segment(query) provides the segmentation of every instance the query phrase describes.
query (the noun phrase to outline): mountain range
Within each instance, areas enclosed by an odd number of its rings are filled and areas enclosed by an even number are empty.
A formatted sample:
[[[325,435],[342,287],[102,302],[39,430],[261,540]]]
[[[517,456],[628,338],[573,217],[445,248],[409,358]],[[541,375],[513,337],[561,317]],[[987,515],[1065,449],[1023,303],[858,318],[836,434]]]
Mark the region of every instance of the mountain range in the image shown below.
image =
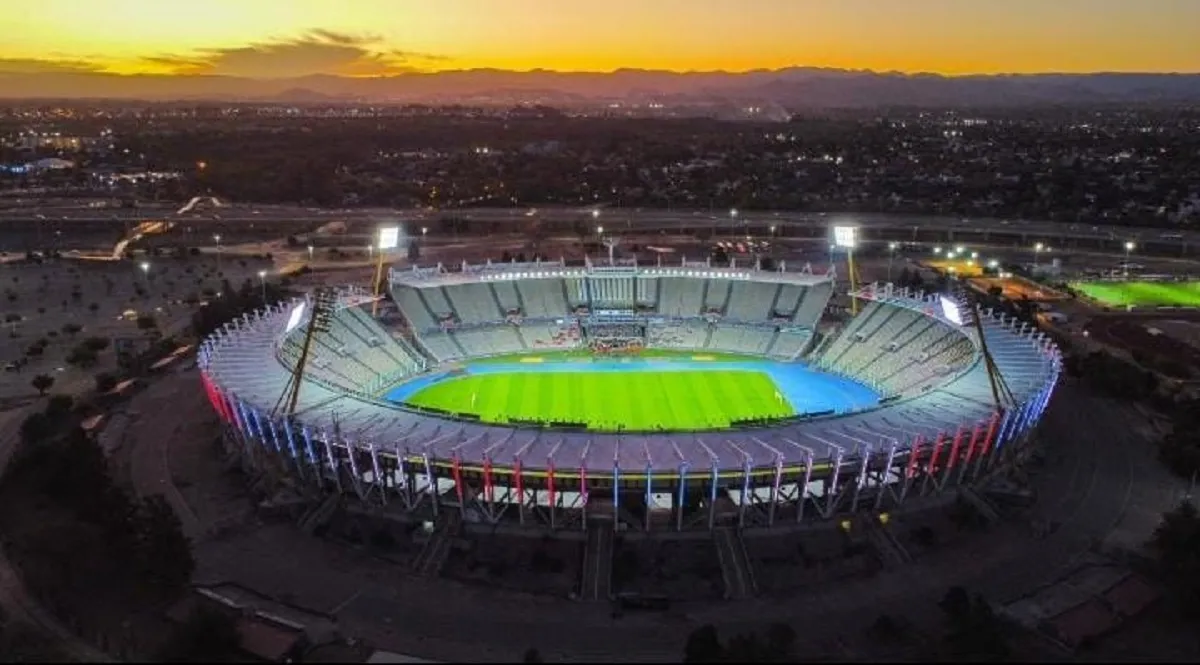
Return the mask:
[[[522,72],[488,69],[416,73],[370,78],[317,75],[292,78],[258,79],[225,76],[127,75],[84,72],[0,73],[0,99],[120,99],[154,101],[220,101],[312,103],[478,103],[487,101],[574,104],[620,101],[626,102],[775,104],[789,108],[900,106],[987,106],[1095,104],[1200,103],[1200,74],[1114,73],[1074,74],[1026,74],[953,76],[796,67],[787,69],[740,72],[677,72],[628,69],[605,73],[534,71]]]

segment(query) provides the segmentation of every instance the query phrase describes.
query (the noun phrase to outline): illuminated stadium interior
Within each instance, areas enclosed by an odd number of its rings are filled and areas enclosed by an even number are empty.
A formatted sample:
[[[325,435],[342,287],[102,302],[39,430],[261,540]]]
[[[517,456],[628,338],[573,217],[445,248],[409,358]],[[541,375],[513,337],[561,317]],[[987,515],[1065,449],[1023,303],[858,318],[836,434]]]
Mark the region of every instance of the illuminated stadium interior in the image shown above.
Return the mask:
[[[1034,331],[985,312],[977,329],[955,298],[918,295],[875,284],[857,292],[862,311],[831,335],[816,334],[835,284],[828,275],[684,265],[675,268],[620,266],[570,268],[560,263],[532,264],[418,268],[390,273],[390,302],[372,317],[369,295],[350,288],[339,293],[323,332],[313,333],[295,410],[289,417],[277,407],[298,362],[313,307],[312,298],[270,308],[208,339],[201,352],[206,391],[234,437],[249,449],[263,449],[296,476],[329,491],[417,513],[453,509],[474,520],[559,526],[603,514],[647,528],[664,518],[678,530],[731,520],[769,524],[896,504],[981,477],[1033,429],[1053,390],[1061,363],[1055,347]],[[981,351],[985,344],[1012,394],[998,404]]]

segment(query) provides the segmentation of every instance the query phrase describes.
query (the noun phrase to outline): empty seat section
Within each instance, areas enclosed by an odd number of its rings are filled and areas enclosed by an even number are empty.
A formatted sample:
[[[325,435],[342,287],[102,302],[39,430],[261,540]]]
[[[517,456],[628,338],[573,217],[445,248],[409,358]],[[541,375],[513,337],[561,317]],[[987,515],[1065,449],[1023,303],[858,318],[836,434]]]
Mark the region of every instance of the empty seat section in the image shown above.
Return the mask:
[[[660,279],[660,300],[658,304],[658,311],[665,316],[686,318],[698,316],[702,312],[704,289],[704,279],[667,277]]]
[[[446,297],[452,305],[460,320],[465,325],[475,325],[495,322],[503,320],[504,316],[499,310],[488,283],[476,283],[447,286],[444,290]]]
[[[732,283],[730,296],[726,318],[742,321],[753,322],[765,321],[769,319],[776,295],[780,288],[778,284],[744,281]]]
[[[526,318],[560,318],[568,314],[568,307],[561,279],[533,279],[516,282],[517,290],[526,309],[525,314]]]
[[[423,344],[428,353],[440,362],[445,362],[461,358],[462,354],[458,347],[446,332],[431,332],[419,337],[419,341]]]
[[[764,353],[774,336],[774,330],[767,328],[755,328],[722,324],[714,327],[708,347],[713,350],[743,354],[758,355]]]
[[[823,313],[833,293],[833,284],[826,282],[804,288],[793,322],[800,326],[815,328]]]
[[[780,360],[788,361],[796,358],[804,352],[812,337],[811,331],[803,330],[795,331],[781,331],[775,341],[774,345],[770,348],[769,357]]]
[[[697,349],[703,348],[707,335],[708,324],[702,321],[692,320],[650,325],[647,329],[647,344],[652,347],[659,348]]]
[[[517,294],[516,288],[513,282],[505,281],[489,283],[501,307],[505,310],[504,313],[513,310],[517,310],[521,309],[521,301]]]
[[[527,322],[521,326],[520,331],[521,336],[530,350],[546,350],[567,349],[577,347],[581,344],[581,338],[577,327],[546,322]]]
[[[431,329],[437,328],[438,324],[433,314],[426,305],[420,294],[412,287],[402,286],[393,290],[393,297],[400,311],[408,321],[414,331],[420,332]]]
[[[421,294],[424,298],[430,311],[434,314],[435,318],[455,314],[457,314],[453,306],[446,297],[443,287],[426,287],[421,290]]]

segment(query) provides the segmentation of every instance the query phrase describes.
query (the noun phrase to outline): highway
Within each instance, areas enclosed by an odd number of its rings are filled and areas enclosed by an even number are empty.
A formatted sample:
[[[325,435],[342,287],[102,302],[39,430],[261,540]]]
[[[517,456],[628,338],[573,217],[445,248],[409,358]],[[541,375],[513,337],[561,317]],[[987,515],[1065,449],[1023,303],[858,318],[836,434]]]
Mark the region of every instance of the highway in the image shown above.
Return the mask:
[[[106,209],[82,207],[62,208],[12,207],[0,209],[0,225],[43,222],[67,232],[70,224],[124,223],[151,220],[173,221],[198,227],[206,224],[237,225],[290,223],[300,226],[340,221],[354,224],[396,222],[423,223],[432,228],[439,218],[459,218],[488,223],[529,223],[538,219],[554,222],[572,222],[582,219],[617,232],[713,228],[727,232],[748,227],[765,236],[773,225],[780,234],[786,228],[823,228],[838,223],[851,223],[869,231],[900,229],[951,234],[956,237],[1013,236],[1061,241],[1067,239],[1140,243],[1185,248],[1200,246],[1200,231],[1138,228],[1104,225],[982,218],[965,218],[883,213],[812,213],[755,211],[715,213],[709,211],[579,207],[449,209],[437,211],[366,208],[362,209],[326,209],[238,204],[180,214],[170,207]]]

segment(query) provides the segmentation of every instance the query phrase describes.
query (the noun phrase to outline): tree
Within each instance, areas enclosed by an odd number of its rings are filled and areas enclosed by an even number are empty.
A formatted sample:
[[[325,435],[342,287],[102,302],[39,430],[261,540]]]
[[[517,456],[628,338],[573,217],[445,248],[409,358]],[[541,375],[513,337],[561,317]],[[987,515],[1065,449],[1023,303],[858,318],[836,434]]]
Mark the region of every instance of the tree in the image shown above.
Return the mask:
[[[148,315],[139,315],[136,320],[136,325],[139,330],[151,330],[157,328],[157,322],[154,316]]]
[[[83,339],[81,346],[95,353],[98,353],[108,348],[110,344],[110,339],[103,337],[94,336]]]
[[[710,624],[706,624],[696,629],[688,636],[684,652],[684,663],[712,663],[721,662],[725,657],[725,649],[721,643],[716,628]]]
[[[97,354],[89,348],[83,345],[81,345],[73,349],[66,359],[66,363],[81,368],[88,368],[94,365],[97,360]]]
[[[168,502],[160,495],[153,495],[144,500],[139,508],[137,526],[140,548],[141,570],[144,574],[146,582],[156,591],[169,596],[183,588],[190,579],[195,565],[189,541],[182,531],[182,525]]]
[[[62,332],[68,336],[73,337],[80,332],[83,328],[80,324],[71,322],[73,323],[67,323],[62,326]]]
[[[1191,501],[1183,501],[1174,509],[1164,514],[1150,541],[1151,548],[1155,555],[1157,565],[1163,578],[1169,580],[1171,588],[1185,613],[1190,617],[1200,616],[1200,513]]]
[[[959,659],[974,661],[998,661],[1007,658],[1009,651],[1003,625],[984,598],[980,594],[970,595],[964,588],[955,586],[949,589],[939,605],[947,617],[946,641],[953,656]]]
[[[159,653],[159,658],[165,662],[186,663],[235,662],[239,659],[241,640],[234,618],[223,612],[205,606],[192,612],[186,621],[173,631]]]
[[[95,376],[95,381],[96,391],[99,393],[106,393],[115,388],[118,383],[117,377],[109,373],[101,373]]]
[[[31,386],[37,390],[40,396],[44,396],[48,390],[52,387],[55,382],[54,377],[44,374],[38,374],[31,381]]]

